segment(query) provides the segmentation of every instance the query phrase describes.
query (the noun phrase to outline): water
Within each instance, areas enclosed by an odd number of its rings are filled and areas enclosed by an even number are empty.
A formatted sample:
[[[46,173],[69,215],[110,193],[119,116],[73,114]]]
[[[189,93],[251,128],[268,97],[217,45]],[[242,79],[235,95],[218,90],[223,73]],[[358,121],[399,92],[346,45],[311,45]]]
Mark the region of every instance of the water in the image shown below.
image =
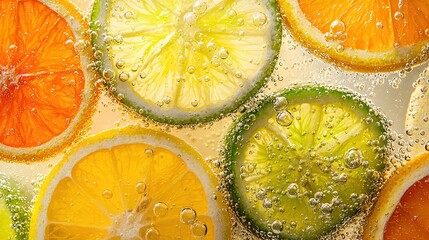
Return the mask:
[[[427,110],[423,109],[429,102],[426,98],[428,72],[424,75],[423,71],[428,67],[428,62],[414,67],[409,71],[399,71],[388,73],[366,74],[362,73],[346,72],[327,63],[314,56],[294,41],[288,32],[284,30],[282,47],[279,59],[271,79],[262,91],[266,93],[271,93],[295,83],[322,83],[338,86],[344,86],[359,93],[375,104],[390,121],[394,137],[394,159],[392,163],[400,165],[406,163],[410,156],[429,151],[429,134]],[[240,113],[235,113],[220,120],[206,124],[202,126],[180,128],[149,122],[136,117],[120,106],[103,93],[98,103],[89,134],[94,134],[107,129],[124,126],[131,124],[141,124],[147,127],[162,130],[181,138],[195,148],[210,163],[214,165],[219,159],[226,131]],[[44,177],[60,159],[63,153],[42,162],[34,163],[16,163],[0,162],[0,167],[3,173],[21,182],[29,192],[36,190]],[[187,208],[182,210],[180,220],[185,223],[190,224],[193,234],[202,237],[207,233],[207,226],[195,220],[196,214],[193,209]],[[288,104],[286,99],[280,98],[276,100],[275,106],[278,111],[277,120],[281,126],[287,126],[291,124],[291,113],[284,108]],[[184,16],[184,21],[191,25],[195,22],[196,14],[202,14],[208,9],[204,1],[196,1],[193,6],[194,11]],[[351,221],[350,226],[339,232],[337,238],[352,238],[361,231],[360,221]],[[353,169],[359,167],[362,163],[362,157],[358,149],[351,149],[348,153],[347,167]],[[331,26],[331,32],[325,36],[341,42],[344,25],[341,21],[334,21]],[[271,222],[271,228],[274,233],[281,232],[284,228],[297,226],[294,222],[287,222],[288,227],[280,220]],[[161,202],[156,204],[153,210],[156,216],[162,217],[168,210],[168,206]],[[251,235],[238,223],[233,231],[236,238],[246,238]],[[262,188],[257,194],[263,202],[263,206],[268,209],[273,206],[273,202],[265,197],[266,193]],[[290,183],[287,188],[287,195],[291,198],[296,198],[299,193],[296,183]],[[156,228],[149,228],[146,232],[147,239],[159,239],[159,233]],[[261,13],[256,15],[253,20],[255,25],[263,25],[267,21],[266,16]],[[89,4],[86,0],[74,0],[85,13],[90,9]],[[220,48],[217,55],[222,59],[227,59],[229,54],[226,49]],[[147,189],[145,183],[139,183],[136,187],[136,191],[143,192]],[[325,204],[321,206],[323,212],[329,214],[331,210],[329,205]],[[107,189],[101,194],[107,199],[112,197],[111,191]],[[130,76],[125,73],[119,76],[120,81],[127,81]],[[104,78],[113,78],[113,72],[103,72]],[[342,175],[337,178],[342,182],[347,182],[347,175]],[[318,203],[318,197],[310,198],[310,205]],[[236,13],[232,10],[227,14],[231,18],[236,18]],[[186,70],[191,74],[196,70],[190,65]],[[1,76],[6,79],[12,73],[6,71]],[[397,12],[394,19],[401,19],[402,12]],[[123,63],[118,60],[115,65],[120,68]],[[383,28],[382,23],[377,23],[377,28]],[[208,49],[216,49],[216,46],[207,46]],[[164,102],[168,103],[169,99],[165,98]],[[341,52],[341,47],[336,50]],[[197,106],[198,102],[192,104]]]

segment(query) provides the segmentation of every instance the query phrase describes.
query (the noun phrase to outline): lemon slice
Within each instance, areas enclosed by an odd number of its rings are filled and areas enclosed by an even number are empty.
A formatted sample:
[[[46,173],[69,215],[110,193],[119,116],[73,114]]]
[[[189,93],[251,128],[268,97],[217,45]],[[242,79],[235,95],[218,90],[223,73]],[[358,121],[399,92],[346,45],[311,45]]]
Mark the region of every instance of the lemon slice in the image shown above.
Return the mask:
[[[236,108],[257,91],[266,81],[272,72],[277,59],[281,41],[281,21],[278,17],[278,8],[275,0],[198,0],[194,1],[148,0],[143,1],[137,0],[117,1],[97,0],[92,15],[93,42],[98,50],[97,54],[103,65],[100,71],[114,96],[123,103],[141,114],[160,122],[178,124],[189,124],[209,121],[220,117]]]
[[[128,127],[122,129],[110,130],[90,138],[75,146],[53,170],[43,184],[35,204],[31,225],[30,239],[63,239],[65,235],[72,239],[195,239],[227,239],[230,233],[230,225],[227,212],[222,204],[222,199],[216,189],[216,180],[199,154],[179,139],[163,133],[150,130],[144,130],[138,127]]]
[[[245,115],[231,128],[226,141],[225,157],[229,165],[227,176],[230,176],[228,189],[231,193],[231,198],[236,214],[254,233],[264,238],[297,239],[317,239],[337,229],[362,209],[366,201],[372,199],[376,186],[381,183],[381,179],[387,160],[387,150],[388,138],[385,118],[357,95],[346,90],[317,86],[295,86],[264,100],[253,110]]]

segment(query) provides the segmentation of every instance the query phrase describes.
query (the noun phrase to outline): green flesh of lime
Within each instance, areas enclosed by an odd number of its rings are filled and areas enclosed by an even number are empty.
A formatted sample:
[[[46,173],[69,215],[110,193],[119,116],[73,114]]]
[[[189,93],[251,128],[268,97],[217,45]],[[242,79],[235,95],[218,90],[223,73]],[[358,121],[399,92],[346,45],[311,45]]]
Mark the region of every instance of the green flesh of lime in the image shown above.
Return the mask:
[[[263,233],[271,233],[283,239],[310,239],[317,238],[333,230],[355,214],[370,199],[374,189],[379,182],[385,167],[387,136],[385,132],[385,123],[382,117],[372,111],[368,105],[353,94],[321,87],[302,87],[280,93],[275,97],[261,103],[256,111],[246,114],[230,133],[226,152],[231,164],[232,180],[232,200],[238,203],[237,213],[244,216]]]
[[[92,28],[97,34],[92,38],[102,65],[99,70],[112,93],[119,100],[139,113],[161,122],[177,124],[189,124],[209,121],[221,117],[236,108],[259,90],[274,69],[281,43],[281,20],[277,17],[278,9],[275,0],[257,0],[253,1],[243,0],[129,0],[125,1],[97,0],[92,15]]]

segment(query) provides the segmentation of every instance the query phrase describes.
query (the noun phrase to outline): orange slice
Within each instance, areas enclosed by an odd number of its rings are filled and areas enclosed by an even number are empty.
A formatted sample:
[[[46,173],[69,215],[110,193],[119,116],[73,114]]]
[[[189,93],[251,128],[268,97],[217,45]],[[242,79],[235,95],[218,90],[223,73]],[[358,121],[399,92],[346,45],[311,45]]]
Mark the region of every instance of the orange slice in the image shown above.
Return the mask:
[[[94,73],[86,69],[91,61],[91,50],[88,46],[89,38],[86,34],[89,28],[73,5],[63,0],[54,1],[40,0],[2,0],[0,4],[0,129],[0,156],[7,159],[28,160],[50,155],[72,141],[88,120],[95,97],[92,81],[95,77]]]
[[[390,71],[410,66],[428,59],[429,28],[429,2],[420,0],[381,0],[377,1],[371,0],[340,0],[277,0],[281,8],[284,21],[296,39],[318,56],[340,67],[360,71]]]
[[[401,169],[399,169],[399,173],[393,176],[386,184],[381,192],[378,200],[364,227],[364,240],[372,239],[377,240],[386,239],[384,240],[395,239],[429,239],[429,153],[425,153],[414,159]]]
[[[55,239],[78,239],[127,239],[230,239],[230,222],[221,198],[216,188],[218,183],[200,155],[189,146],[180,140],[164,133],[140,128],[135,126],[122,129],[110,130],[87,139],[72,149],[52,171],[43,184],[35,204],[30,230],[30,239],[48,240]]]

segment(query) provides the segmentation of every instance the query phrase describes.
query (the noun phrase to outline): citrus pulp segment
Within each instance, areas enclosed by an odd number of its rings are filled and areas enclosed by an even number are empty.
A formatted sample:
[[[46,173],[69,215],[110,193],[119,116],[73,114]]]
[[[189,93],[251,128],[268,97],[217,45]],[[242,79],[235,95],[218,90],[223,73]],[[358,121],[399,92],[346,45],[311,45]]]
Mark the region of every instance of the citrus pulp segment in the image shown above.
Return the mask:
[[[278,7],[274,0],[142,0],[123,1],[98,0],[95,4],[92,16],[92,29],[97,33],[93,40],[103,64],[100,71],[113,95],[124,104],[142,114],[160,122],[176,124],[188,124],[204,122],[219,118],[236,108],[255,93],[267,80],[274,68],[281,43],[281,20],[278,16]]]
[[[425,153],[408,162],[404,167],[398,169],[396,173],[386,182],[372,211],[366,221],[364,228],[364,234],[363,239],[367,240],[370,239],[386,239],[427,239],[429,236],[429,231],[428,227],[429,219],[428,196],[429,198],[429,154]]]
[[[277,0],[281,9],[284,21],[296,39],[318,56],[343,68],[360,71],[390,71],[403,68],[407,68],[428,59],[429,29],[429,2],[417,0],[405,1],[394,1],[390,0],[374,1],[359,0],[355,1],[317,0]]]
[[[31,0],[6,0],[0,2],[0,47],[0,157],[18,161],[40,159],[57,151],[72,141],[85,125],[89,117],[95,96],[92,82],[96,74],[85,69],[92,60],[91,49],[87,47],[89,42],[88,26],[77,11],[68,1],[62,0],[57,1]]]
[[[226,139],[225,156],[228,165],[226,182],[236,213],[253,232],[263,237],[274,237],[284,239],[316,239],[338,227],[355,214],[373,197],[376,188],[381,182],[387,159],[388,136],[384,117],[355,94],[347,91],[319,86],[296,86],[261,101],[255,109],[245,114],[231,129]]]
[[[44,182],[34,208],[30,234],[30,239],[57,239],[63,236],[68,236],[72,239],[177,239],[229,239],[230,226],[228,215],[216,187],[216,180],[200,155],[189,146],[177,138],[163,133],[132,126],[126,128],[107,131],[90,138],[75,146],[55,168]]]

